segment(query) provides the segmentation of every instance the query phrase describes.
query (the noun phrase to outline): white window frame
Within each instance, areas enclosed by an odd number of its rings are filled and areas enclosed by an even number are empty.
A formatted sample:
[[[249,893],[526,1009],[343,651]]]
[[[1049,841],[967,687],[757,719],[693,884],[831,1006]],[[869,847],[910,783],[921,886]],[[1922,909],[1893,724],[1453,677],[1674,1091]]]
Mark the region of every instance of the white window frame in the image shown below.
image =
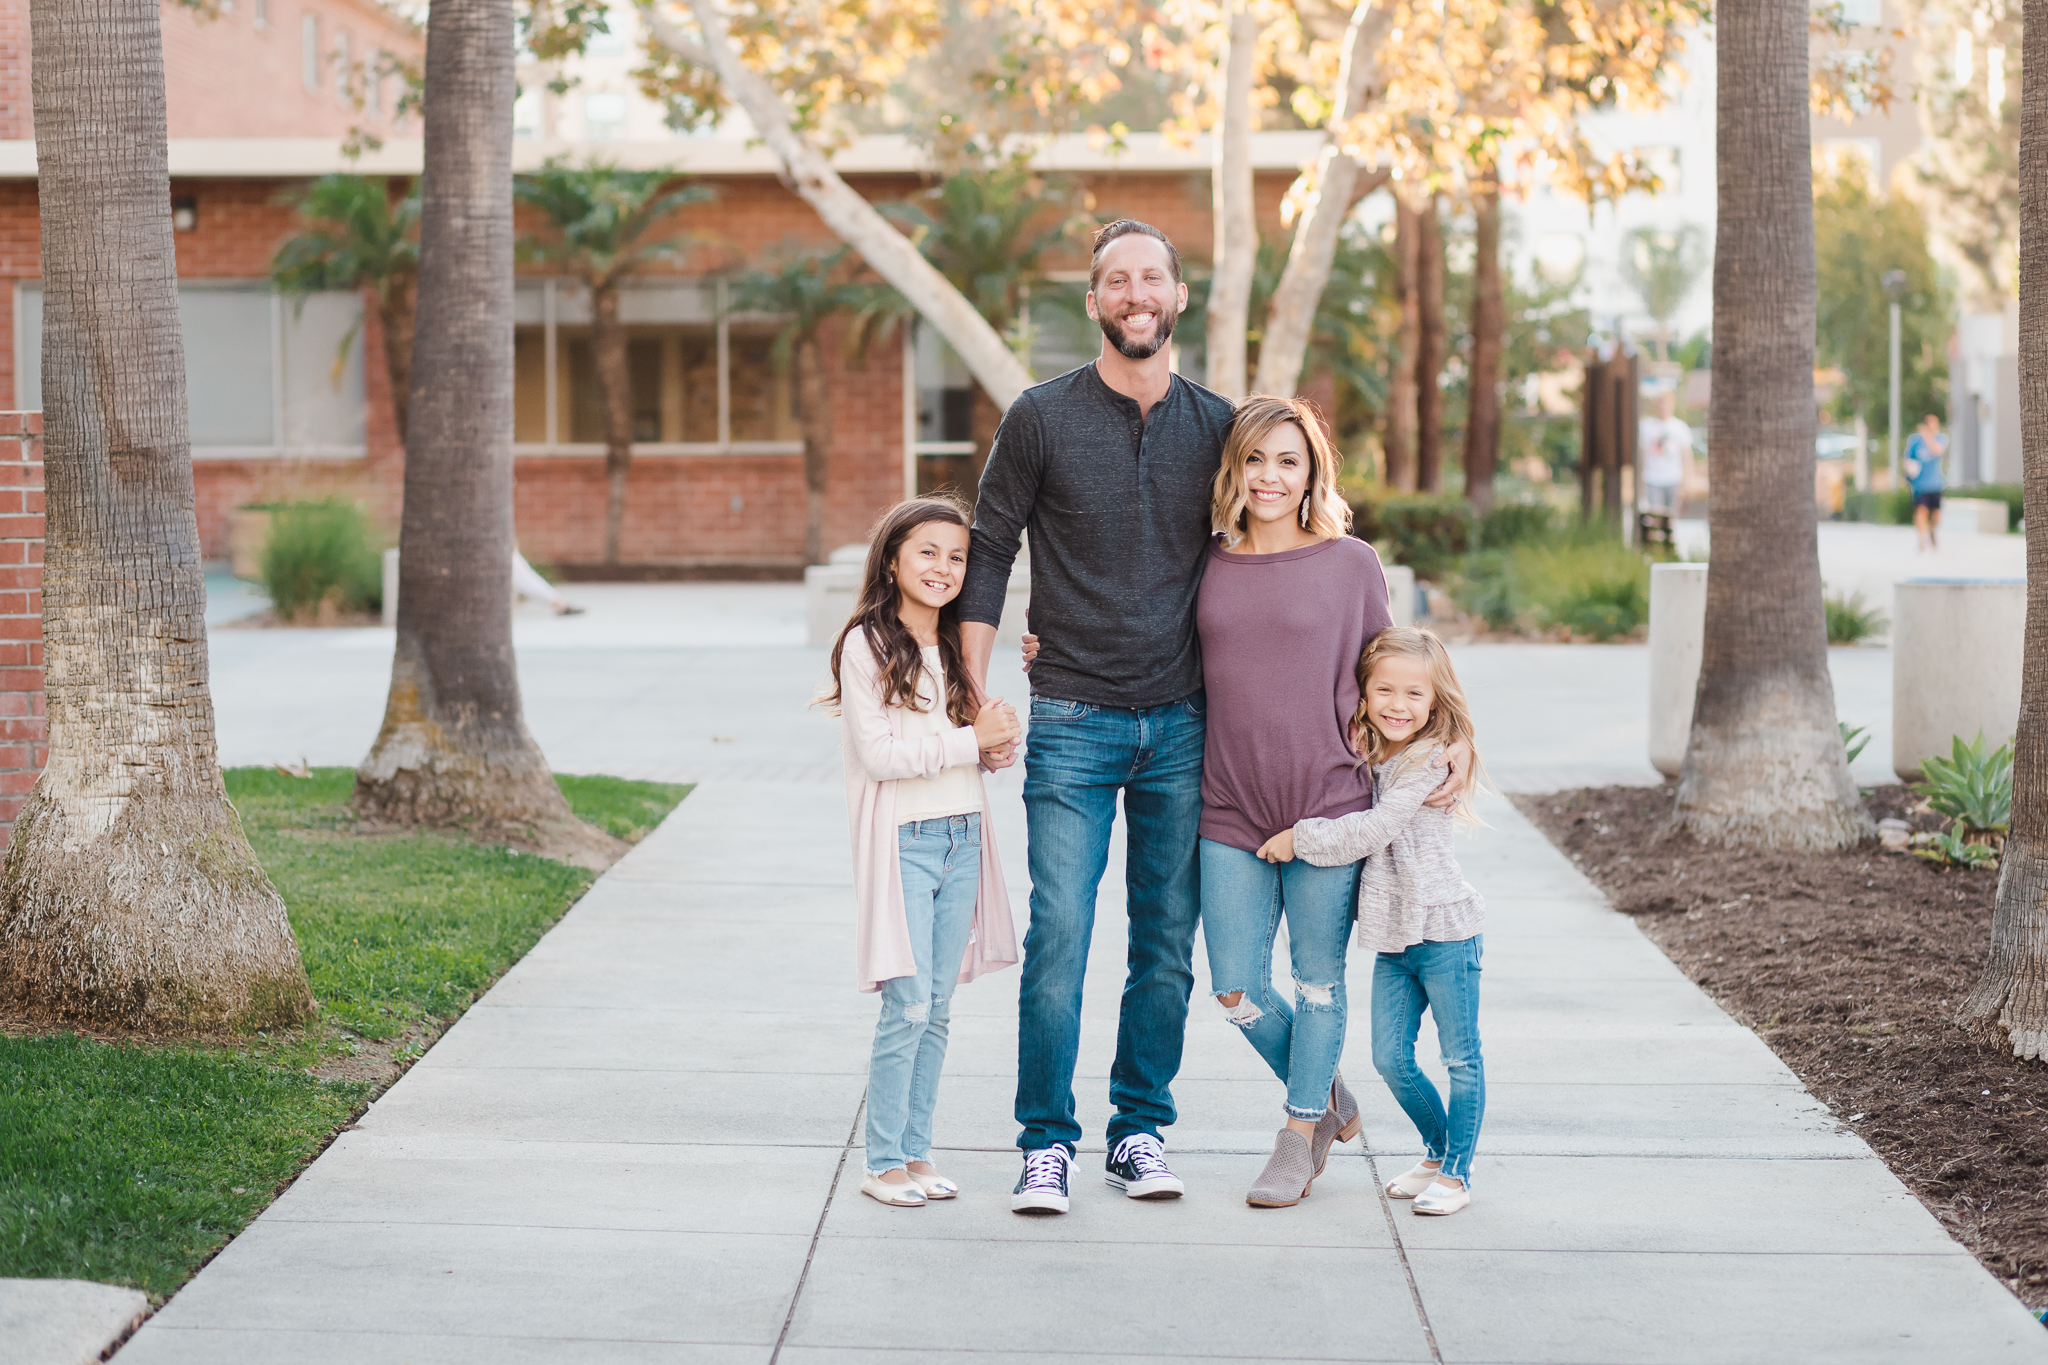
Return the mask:
[[[919,457],[928,456],[974,455],[978,449],[974,441],[927,441],[918,439],[918,391],[916,365],[915,335],[918,325],[930,325],[918,317],[902,327],[903,341],[904,486],[906,498],[917,496]]]
[[[332,59],[335,76],[335,96],[337,104],[348,105],[350,98],[350,75],[352,55],[352,37],[347,29],[337,29],[334,38]]]
[[[269,379],[271,385],[272,441],[268,446],[192,446],[193,461],[276,459],[327,461],[353,461],[367,458],[367,444],[287,446],[289,392],[285,380],[285,314],[290,301],[270,287],[267,280],[206,279],[178,281],[179,290],[264,288],[268,293],[270,326]],[[23,295],[29,288],[41,289],[41,279],[17,280],[11,298],[15,401],[18,410],[41,410],[41,395],[24,393],[25,376],[22,358],[26,341],[22,333]],[[364,416],[367,424],[367,396]]]
[[[308,12],[303,15],[301,25],[302,41],[301,75],[303,88],[310,92],[318,92],[320,88],[320,73],[323,61],[320,45],[319,20],[318,15]]]
[[[664,276],[659,282],[709,284],[713,287],[718,385],[718,440],[711,442],[633,442],[630,450],[637,457],[777,456],[802,455],[803,441],[736,441],[731,438],[731,362],[730,323],[781,321],[775,314],[730,311],[728,281],[676,280]],[[538,281],[542,287],[545,439],[539,442],[514,442],[512,449],[515,457],[580,458],[602,457],[607,450],[602,442],[573,442],[561,440],[565,416],[559,382],[560,293],[577,282],[557,276]]]

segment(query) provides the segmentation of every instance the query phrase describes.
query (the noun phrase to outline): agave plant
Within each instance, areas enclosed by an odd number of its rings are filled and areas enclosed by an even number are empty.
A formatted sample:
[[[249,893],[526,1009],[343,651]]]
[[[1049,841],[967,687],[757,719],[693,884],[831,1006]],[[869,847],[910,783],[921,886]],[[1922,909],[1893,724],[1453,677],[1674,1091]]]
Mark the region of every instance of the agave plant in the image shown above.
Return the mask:
[[[2010,823],[2013,791],[2012,770],[2013,755],[2009,743],[1987,753],[1982,731],[1969,743],[1953,736],[1951,758],[1928,757],[1921,763],[1925,780],[1912,789],[1926,798],[1929,808],[1951,820],[1954,832],[1963,843],[1999,846]]]

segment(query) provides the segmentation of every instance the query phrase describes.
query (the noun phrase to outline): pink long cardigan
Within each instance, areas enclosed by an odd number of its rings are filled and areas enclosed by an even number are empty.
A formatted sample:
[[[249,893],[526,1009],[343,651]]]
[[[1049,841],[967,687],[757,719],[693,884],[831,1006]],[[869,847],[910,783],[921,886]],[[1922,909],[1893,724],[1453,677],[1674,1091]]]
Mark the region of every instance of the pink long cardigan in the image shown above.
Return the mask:
[[[945,768],[980,762],[973,728],[965,726],[906,743],[900,736],[901,707],[882,705],[879,666],[861,628],[847,633],[841,659],[841,716],[857,911],[856,966],[860,991],[875,992],[885,980],[917,973],[904,904],[895,813],[898,780],[935,775]],[[962,984],[1020,961],[990,813],[984,794],[982,814],[980,876],[971,936],[957,980]]]

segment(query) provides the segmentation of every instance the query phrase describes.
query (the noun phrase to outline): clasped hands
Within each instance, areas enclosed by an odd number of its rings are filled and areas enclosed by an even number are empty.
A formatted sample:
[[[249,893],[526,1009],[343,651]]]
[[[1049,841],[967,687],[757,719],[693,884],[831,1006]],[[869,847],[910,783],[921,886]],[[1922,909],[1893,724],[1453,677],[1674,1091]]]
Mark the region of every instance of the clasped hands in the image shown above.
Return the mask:
[[[1014,764],[1016,742],[1022,733],[1022,727],[1014,708],[1000,698],[984,699],[972,727],[984,766],[992,770]]]

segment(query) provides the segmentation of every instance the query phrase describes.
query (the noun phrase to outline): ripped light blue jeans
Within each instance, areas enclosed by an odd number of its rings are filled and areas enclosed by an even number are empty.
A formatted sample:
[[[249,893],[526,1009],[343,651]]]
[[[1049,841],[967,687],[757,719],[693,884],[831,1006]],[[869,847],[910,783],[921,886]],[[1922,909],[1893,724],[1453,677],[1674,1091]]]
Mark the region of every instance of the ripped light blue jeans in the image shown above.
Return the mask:
[[[1423,1140],[1427,1159],[1441,1160],[1443,1174],[1471,1184],[1470,1170],[1485,1110],[1485,1084],[1478,1023],[1483,935],[1462,940],[1417,942],[1399,953],[1378,953],[1374,964],[1372,1010],[1372,1047],[1374,1064]],[[1420,1019],[1426,1007],[1433,1018],[1449,1080],[1449,1108],[1414,1059]]]
[[[866,1169],[875,1175],[929,1158],[936,1093],[948,1043],[951,999],[971,933],[979,883],[982,834],[979,812],[907,823],[899,827],[900,873],[916,974],[884,980],[870,1066],[865,1127]]]
[[[1200,843],[1203,930],[1209,957],[1212,996],[1244,992],[1240,1003],[1224,1012],[1287,1087],[1285,1110],[1294,1119],[1315,1120],[1326,1111],[1344,1043],[1347,1018],[1345,963],[1359,871],[1357,862],[1326,869],[1298,860],[1270,865],[1250,852],[1204,838]],[[1287,922],[1294,988],[1292,1002],[1273,988],[1271,956],[1282,916]]]

